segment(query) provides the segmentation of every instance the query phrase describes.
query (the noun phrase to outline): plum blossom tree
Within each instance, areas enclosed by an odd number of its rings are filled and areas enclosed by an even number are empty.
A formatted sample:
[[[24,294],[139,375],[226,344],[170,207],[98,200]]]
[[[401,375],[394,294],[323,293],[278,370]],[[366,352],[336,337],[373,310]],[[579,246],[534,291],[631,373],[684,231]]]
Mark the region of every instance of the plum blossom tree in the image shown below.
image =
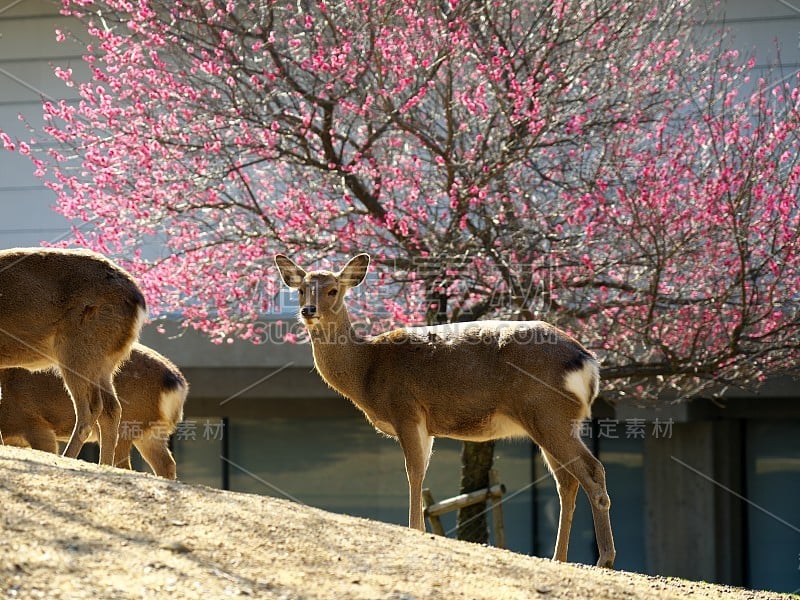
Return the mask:
[[[571,331],[602,358],[605,396],[631,395],[643,402],[673,388],[681,396],[756,383],[768,375],[796,369],[800,339],[798,79],[771,82],[717,39],[694,38],[697,15],[686,0],[641,3],[630,0],[443,0],[228,1],[218,0],[65,0],[63,10],[84,24],[91,79],[79,84],[66,69],[55,74],[80,90],[80,102],[45,102],[42,138],[58,145],[43,153],[24,148],[57,195],[59,211],[80,225],[72,241],[127,259],[156,311],[181,314],[184,323],[220,340],[233,336],[258,340],[263,314],[273,309],[278,285],[270,260],[277,250],[306,260],[337,260],[356,251],[369,251],[378,265],[377,282],[359,298],[369,326],[485,318],[544,318]]]

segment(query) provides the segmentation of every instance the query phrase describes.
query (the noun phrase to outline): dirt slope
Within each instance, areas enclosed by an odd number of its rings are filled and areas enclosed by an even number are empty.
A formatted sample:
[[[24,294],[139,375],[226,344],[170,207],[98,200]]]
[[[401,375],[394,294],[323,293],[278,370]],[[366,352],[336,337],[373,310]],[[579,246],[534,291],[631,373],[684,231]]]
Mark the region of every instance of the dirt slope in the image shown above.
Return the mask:
[[[445,539],[374,521],[338,515],[271,498],[221,491],[162,480],[146,475],[107,468],[28,450],[0,447],[0,497],[3,535],[0,539],[0,598],[122,598],[161,597],[212,598],[238,596],[265,598],[360,598],[405,600],[427,598],[717,598],[776,598],[780,596],[558,563]]]

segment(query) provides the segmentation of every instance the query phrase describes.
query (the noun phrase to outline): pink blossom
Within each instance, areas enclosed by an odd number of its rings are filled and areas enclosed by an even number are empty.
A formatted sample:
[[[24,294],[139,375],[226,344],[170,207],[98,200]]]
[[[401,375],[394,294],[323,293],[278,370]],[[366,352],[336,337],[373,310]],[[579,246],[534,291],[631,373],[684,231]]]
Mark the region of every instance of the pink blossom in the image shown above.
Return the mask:
[[[487,3],[481,20],[475,20],[468,3],[450,2],[449,13],[436,3],[348,0],[337,4],[276,2],[282,16],[267,31],[259,4],[175,2],[133,3],[121,0],[64,2],[64,10],[85,22],[90,80],[78,85],[79,102],[44,102],[41,144],[29,147],[0,132],[5,149],[26,154],[57,196],[58,210],[78,224],[72,241],[113,254],[139,277],[154,314],[173,314],[218,342],[259,338],[254,322],[275,312],[280,288],[270,261],[276,251],[336,267],[347,253],[369,251],[378,283],[352,299],[370,329],[424,321],[434,289],[447,296],[447,318],[482,309],[481,317],[545,318],[566,327],[600,354],[607,370],[640,363],[706,369],[691,382],[710,384],[718,376],[744,382],[791,365],[797,345],[798,315],[785,301],[797,297],[800,272],[798,189],[800,183],[797,84],[772,86],[766,76],[754,87],[741,86],[757,64],[713,43],[689,42],[692,15],[688,1],[675,0],[662,12],[640,3],[615,3],[523,2]],[[97,10],[123,25],[100,28]],[[73,71],[56,67],[55,75],[72,86]],[[143,247],[164,249],[148,260]]]

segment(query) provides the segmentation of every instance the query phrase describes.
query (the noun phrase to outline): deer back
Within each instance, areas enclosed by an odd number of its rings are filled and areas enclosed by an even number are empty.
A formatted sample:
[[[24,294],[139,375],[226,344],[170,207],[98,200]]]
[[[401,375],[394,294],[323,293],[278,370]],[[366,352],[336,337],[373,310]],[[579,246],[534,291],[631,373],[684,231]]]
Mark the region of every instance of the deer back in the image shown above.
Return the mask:
[[[18,248],[0,251],[0,365],[39,368],[52,365],[54,361],[48,359],[67,351],[74,356],[103,354],[118,362],[133,338],[137,337],[145,309],[145,300],[133,277],[106,258],[92,251],[36,248]],[[103,344],[103,353],[95,352],[91,344]]]
[[[549,406],[577,421],[586,417],[597,394],[596,361],[589,351],[565,333],[546,323],[538,321],[481,321],[428,327],[398,329],[367,339],[337,337],[324,342],[315,342],[314,353],[316,367],[327,383],[354,402],[383,431],[392,435],[392,428],[384,424],[424,419],[431,434],[446,434],[464,439],[492,439],[507,429],[492,423],[499,419],[516,419],[532,410],[543,411]],[[525,435],[519,429],[514,434]]]

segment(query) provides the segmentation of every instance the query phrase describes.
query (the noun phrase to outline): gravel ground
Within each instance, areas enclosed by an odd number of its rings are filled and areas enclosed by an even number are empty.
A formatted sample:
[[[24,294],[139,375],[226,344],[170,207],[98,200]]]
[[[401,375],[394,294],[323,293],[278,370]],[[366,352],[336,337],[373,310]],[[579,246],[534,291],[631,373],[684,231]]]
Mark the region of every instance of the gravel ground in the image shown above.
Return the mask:
[[[405,600],[428,598],[594,598],[698,598],[767,599],[787,596],[566,564],[424,534],[401,527],[331,513],[268,497],[221,491],[66,459],[30,450],[0,447],[2,521],[3,535],[0,539],[0,595],[10,598],[140,598],[144,597],[209,598],[236,596],[285,599],[354,598]]]

